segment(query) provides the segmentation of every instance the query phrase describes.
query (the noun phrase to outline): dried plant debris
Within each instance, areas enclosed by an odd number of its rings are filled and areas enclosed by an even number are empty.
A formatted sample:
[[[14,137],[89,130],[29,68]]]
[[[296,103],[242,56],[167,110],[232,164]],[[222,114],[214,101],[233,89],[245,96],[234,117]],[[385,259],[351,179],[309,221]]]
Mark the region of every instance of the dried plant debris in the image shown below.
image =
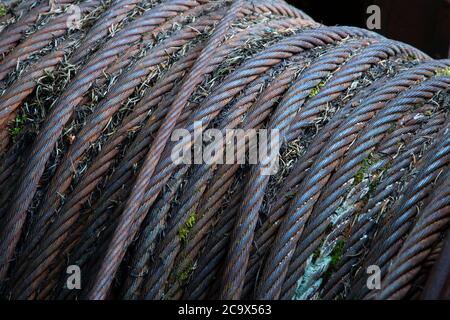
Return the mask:
[[[0,157],[0,296],[9,299],[333,299],[410,299],[420,297],[425,280],[434,272],[449,224],[449,163],[450,61],[434,60],[413,47],[387,39],[361,28],[323,26],[283,1],[178,0],[173,2],[154,0],[99,1],[92,8],[87,1],[22,1],[0,3]],[[213,152],[225,151],[231,144],[214,136],[233,130],[253,130],[260,145],[263,130],[282,132],[276,152],[277,170],[268,175],[264,172],[271,155],[259,153],[255,165],[252,152],[262,152],[267,145],[251,149],[249,140],[244,142],[243,163],[209,163],[204,159],[213,146],[221,146]],[[172,158],[180,131],[188,135],[181,145],[191,155],[201,149],[200,163],[178,163]],[[75,292],[65,287],[66,267],[75,264],[81,268],[85,285]],[[381,288],[375,292],[366,288],[366,269],[373,264],[382,269]],[[75,28],[65,23],[75,6],[84,9]],[[206,137],[193,138],[199,125]],[[237,158],[241,149],[231,152]]]

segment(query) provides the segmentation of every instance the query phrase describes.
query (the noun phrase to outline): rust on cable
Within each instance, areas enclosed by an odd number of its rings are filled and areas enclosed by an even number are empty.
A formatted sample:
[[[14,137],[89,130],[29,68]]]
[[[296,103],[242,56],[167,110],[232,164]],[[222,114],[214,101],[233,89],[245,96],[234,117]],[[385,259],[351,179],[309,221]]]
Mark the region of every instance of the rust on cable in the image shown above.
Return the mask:
[[[450,60],[434,60],[416,48],[361,28],[323,25],[283,0],[82,0],[22,1],[6,2],[7,19],[0,20],[0,297],[10,299],[421,299],[448,298],[450,216]],[[264,130],[278,133],[277,170],[267,175],[265,169],[271,166],[272,154],[266,153],[250,164],[251,138],[259,138]],[[214,149],[212,161],[175,162],[173,151],[197,151],[197,130],[213,132],[200,138],[201,154]],[[67,267],[77,265],[83,273],[83,287],[72,291],[65,286]],[[215,139],[232,131],[248,134],[229,155],[234,162],[219,162],[219,157],[234,145],[234,138]],[[382,274],[379,290],[373,291],[366,284],[368,269],[376,265]],[[195,138],[178,142],[173,138],[179,131]],[[266,151],[276,148],[271,139]],[[243,155],[244,163],[236,162]]]

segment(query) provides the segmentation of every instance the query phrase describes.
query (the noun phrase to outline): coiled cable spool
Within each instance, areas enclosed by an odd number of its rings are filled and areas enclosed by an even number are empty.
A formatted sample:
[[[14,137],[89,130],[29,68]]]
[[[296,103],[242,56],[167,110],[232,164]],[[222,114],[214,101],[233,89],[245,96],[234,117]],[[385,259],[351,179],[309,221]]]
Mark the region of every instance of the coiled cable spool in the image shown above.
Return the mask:
[[[435,61],[411,46],[384,38],[373,32],[351,27],[325,27],[281,0],[264,1],[193,0],[87,1],[41,1],[30,9],[16,5],[0,35],[0,88],[0,267],[1,295],[15,299],[97,299],[262,298],[275,299],[398,298],[422,296],[415,284],[431,272],[435,252],[449,228],[446,181],[448,174],[448,124],[450,60]],[[260,175],[260,165],[219,164],[177,165],[171,159],[173,129],[183,129],[191,133],[199,120],[203,129],[276,129],[281,133],[280,168],[273,176]],[[67,265],[79,265],[84,277],[82,290],[74,292],[64,288]],[[381,292],[370,293],[365,286],[367,265],[376,263],[382,271]],[[79,9],[78,28],[66,24],[72,13],[70,4]]]

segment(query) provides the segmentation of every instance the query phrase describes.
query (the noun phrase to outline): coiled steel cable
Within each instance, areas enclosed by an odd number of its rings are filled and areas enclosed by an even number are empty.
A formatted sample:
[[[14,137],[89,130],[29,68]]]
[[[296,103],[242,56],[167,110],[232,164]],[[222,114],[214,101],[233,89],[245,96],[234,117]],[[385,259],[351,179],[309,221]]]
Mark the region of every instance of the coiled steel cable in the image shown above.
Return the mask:
[[[431,300],[442,299],[449,299],[450,295],[449,282],[450,284],[450,272],[449,274],[450,266],[450,259],[447,253],[450,248],[450,236],[448,232],[446,238],[445,236],[443,247],[439,256],[432,270],[424,288],[422,296],[423,299]]]
[[[282,101],[279,107],[273,117],[272,123],[267,126],[273,130],[278,130],[283,140],[290,128],[290,124],[296,116],[297,110],[301,110],[304,100],[310,95],[312,90],[320,83],[322,79],[327,77],[327,73],[337,69],[338,64],[327,63],[328,56],[326,54],[323,60],[319,60],[309,69],[301,77],[298,83],[293,84],[290,91],[283,98],[287,101]],[[260,199],[250,207],[254,215],[258,212],[262,202],[262,198],[261,193],[263,193],[268,182],[269,176],[265,176],[261,175],[262,166],[266,164],[262,163],[253,170],[250,179],[247,192],[249,194],[254,194],[253,199]],[[240,223],[246,231],[246,224]],[[244,218],[248,213],[243,213]],[[232,260],[230,264],[235,265]],[[346,53],[351,54],[351,50]],[[246,199],[243,205],[246,205]],[[318,70],[322,70],[321,74]],[[242,269],[238,267],[236,270]],[[351,47],[349,49],[355,49]]]
[[[446,263],[437,256],[445,247],[443,236],[448,230],[448,162],[448,115],[449,61],[433,61],[416,49],[358,28],[321,26],[300,11],[279,0],[262,2],[189,0],[147,1],[121,0],[94,8],[91,1],[76,3],[90,12],[78,31],[68,27],[69,4],[53,7],[44,0],[29,9],[20,3],[0,34],[3,76],[0,100],[0,183],[0,293],[6,297],[24,299],[75,298],[104,299],[111,296],[129,299],[232,298],[418,298],[427,276],[430,280],[424,296],[430,296],[430,289],[444,292],[431,281],[448,277],[431,266]],[[213,128],[222,134],[230,128],[281,130],[281,171],[267,177],[260,172],[271,159],[263,157],[257,165],[224,164],[176,165],[170,155],[179,148],[195,148],[193,142],[176,143],[168,140],[176,128],[195,135],[197,121],[202,129]],[[65,269],[71,263],[82,267],[84,283],[81,293],[65,289]],[[370,292],[365,286],[365,267],[378,263],[384,274],[381,292]],[[250,146],[248,142],[231,152],[236,157]]]
[[[103,37],[106,37],[112,25],[120,23],[128,14],[131,11],[142,1],[140,0],[122,0],[112,4],[112,5],[107,11],[100,16],[93,27],[88,30],[90,31],[86,34],[85,39],[70,57],[70,62],[74,64],[83,59],[86,55],[95,50],[97,45]]]
[[[140,141],[138,145],[141,151],[143,145],[144,146],[149,142],[144,142],[148,140],[149,139],[144,137],[149,137],[149,131],[142,136],[146,139],[145,140],[141,142]],[[260,32],[264,30],[264,28],[250,28],[247,33],[249,34],[245,36],[247,37],[251,34],[257,31]],[[280,21],[280,23],[275,23],[274,26],[279,25],[288,25],[293,23],[295,21],[291,21],[287,20],[288,21]],[[136,157],[132,154],[136,154],[137,150],[136,152],[131,152],[126,155],[130,157],[135,160],[132,161],[136,161]],[[99,227],[99,223],[95,223],[91,224],[92,228],[90,229],[94,230]],[[131,162],[130,165],[126,170],[128,171],[121,171],[128,174],[132,166]],[[246,38],[239,37],[239,42],[243,43],[245,39]],[[157,118],[162,116],[158,116],[155,115],[152,119],[157,121]],[[233,42],[236,42],[238,39],[238,37],[234,37],[233,39],[232,37]],[[70,202],[66,204],[72,209]],[[89,243],[90,241],[83,240],[84,243]],[[158,128],[151,124],[150,128],[155,127],[153,128]],[[88,231],[88,234],[90,234],[94,231]],[[160,108],[162,109],[158,109],[164,111],[164,107]],[[111,149],[104,149],[107,153],[109,151],[106,151]],[[228,49],[224,51],[221,54],[224,54]],[[92,183],[91,185],[88,185],[88,187],[92,187]],[[236,45],[235,44],[230,47],[231,48]],[[110,196],[105,197],[110,199]],[[146,132],[145,131],[145,130],[141,132],[142,133]],[[145,102],[145,99],[141,101]],[[120,172],[120,170],[116,172],[116,173]],[[104,221],[103,219],[99,221]],[[87,177],[90,179],[90,176]],[[120,129],[119,131],[116,133],[119,133]],[[158,91],[154,92],[157,93]],[[156,116],[156,118],[155,120],[155,116]],[[108,161],[110,161],[109,158]],[[254,32],[249,32],[252,31]],[[220,59],[220,54],[219,56]],[[139,154],[140,150],[138,153]]]
[[[199,205],[199,219],[194,226],[191,231],[193,238],[188,240],[188,244],[180,255],[184,259],[178,264],[182,271],[191,263],[200,258],[195,255],[199,254],[206,244],[208,230],[214,227],[214,222],[217,218],[216,215],[221,206],[226,194],[231,187],[235,179],[235,175],[241,165],[235,164],[233,165],[224,165],[219,167],[204,195],[203,195]],[[261,95],[246,117],[242,127],[244,129],[261,127],[263,122],[270,112],[277,100],[286,90],[298,71],[297,68],[287,67],[286,70],[280,73]],[[220,221],[218,228],[226,234],[230,232],[233,224],[229,218],[224,220],[226,225],[221,227]],[[212,276],[203,272],[195,276],[207,275],[205,281]],[[218,237],[212,237],[223,244],[225,242]],[[295,57],[301,58],[301,55],[294,57],[294,61],[300,60]],[[208,243],[217,249],[225,247],[217,247]],[[242,152],[239,148],[235,152]],[[198,269],[203,270],[200,264]],[[206,263],[211,260],[205,259]],[[211,259],[216,258],[211,255]]]
[[[0,34],[0,57],[4,57],[9,51],[13,49],[20,40],[25,32],[36,22],[41,15],[51,13],[51,9],[55,9],[49,5],[49,1],[43,1],[36,6],[37,7],[31,9],[28,13],[22,16],[14,23],[10,25],[4,30]],[[69,5],[76,1],[72,0],[57,0],[53,3],[58,6]]]
[[[95,120],[98,118],[100,113],[109,117],[119,105],[119,103],[128,97],[121,91],[114,90],[115,87],[128,86],[132,89],[137,85],[129,79],[130,75],[139,79],[145,78],[146,74],[141,72],[135,72],[141,70],[145,72],[149,72],[152,65],[156,65],[161,62],[170,50],[177,50],[178,47],[173,44],[182,45],[182,41],[188,41],[198,33],[203,27],[207,28],[208,24],[212,24],[220,18],[220,15],[215,18],[208,15],[207,19],[200,20],[190,28],[186,28],[187,32],[181,33],[164,41],[153,49],[145,58],[138,61],[135,68],[122,74],[117,81],[115,85],[111,88],[111,92],[120,97],[121,101],[108,96],[106,97],[105,109],[108,110],[108,114],[102,113],[102,103],[91,118]],[[40,217],[41,224],[38,220],[38,224],[33,229],[40,230],[44,228],[43,224],[49,219],[50,214],[48,206],[52,205],[56,205],[59,199],[51,197],[57,195],[62,195],[63,190],[55,191],[50,188],[48,193],[50,201],[44,202],[44,215]],[[44,247],[53,248],[56,244],[55,240],[60,239],[66,230],[61,228],[61,224],[53,224],[46,237]],[[71,168],[68,170],[59,170],[64,167],[64,159],[56,176],[60,178],[56,182],[69,178],[66,174],[71,172]],[[39,264],[40,268],[32,268],[31,274],[35,274],[46,265],[40,260]],[[83,133],[93,131],[91,130],[84,130],[79,133],[79,141],[83,141]],[[33,240],[35,244],[41,237],[34,233]],[[71,164],[72,168],[76,163],[76,159],[72,159]],[[69,227],[67,223],[68,219],[63,222],[66,228]],[[75,148],[80,145],[74,144],[73,147]],[[91,134],[90,140],[94,139]],[[73,220],[73,216],[68,221]],[[69,151],[70,154],[75,153]],[[67,186],[67,183],[62,184]]]
[[[220,92],[215,94],[219,97],[221,97],[221,92],[225,91],[227,89],[222,89],[222,91],[218,91]],[[233,77],[232,79],[230,79],[229,83],[234,86],[235,84]],[[167,163],[168,161],[170,164],[170,156],[168,159],[166,155],[166,157],[164,161]],[[155,197],[156,196],[152,196],[151,201],[154,201]],[[222,105],[224,103],[223,100],[219,100],[219,101]],[[232,98],[230,97],[229,96],[227,101],[228,101]],[[146,209],[141,209],[141,211],[144,211]],[[152,183],[150,183],[150,185],[155,185]],[[168,177],[167,174],[165,177],[169,178]],[[147,198],[150,196],[146,195]],[[163,167],[167,167],[164,165],[163,165]],[[148,192],[148,194],[152,194],[150,193]],[[243,85],[242,83],[241,88]],[[164,169],[166,170],[168,168]],[[157,171],[159,172],[158,169]],[[151,189],[150,191],[152,192]],[[140,215],[142,215],[141,213]]]
[[[89,142],[96,140],[104,129],[110,119],[120,107],[153,69],[168,59],[168,55],[174,54],[186,43],[198,36],[199,32],[204,32],[216,22],[220,20],[222,16],[219,14],[198,19],[194,24],[190,25],[153,48],[148,53],[144,58],[138,60],[132,68],[122,73],[111,87],[109,92],[99,104],[95,111],[86,119],[86,124],[77,135],[76,139],[69,149],[58,168],[55,174],[55,179],[51,182],[47,191],[47,195],[42,205],[40,219],[45,222],[58,205],[60,199],[70,184],[72,177],[72,168],[76,168],[81,160],[85,151],[89,146]],[[36,226],[36,229],[42,229],[42,223]]]
[[[290,266],[290,270],[296,270],[298,271],[287,272],[292,275],[291,278],[294,279],[304,270],[304,265],[308,256],[312,254],[317,248],[320,242],[323,238],[320,234],[324,235],[326,230],[332,224],[328,221],[330,218],[325,210],[322,210],[323,214],[313,214],[305,229],[305,234],[300,241],[300,243],[295,252],[293,261]],[[416,121],[412,121],[396,129],[392,128],[381,145],[374,150],[372,153],[384,155],[376,164],[372,164],[376,168],[373,169],[375,172],[377,168],[385,168],[389,166],[387,157],[396,155],[397,150],[392,147],[390,152],[385,146],[389,146],[390,143],[397,143],[399,138],[399,133],[403,133],[407,130],[412,130],[417,129]],[[286,281],[286,289],[290,285],[290,289],[285,292],[292,292],[295,283],[294,281],[290,282]],[[335,228],[344,228],[346,223],[338,220],[332,223],[339,226]],[[414,111],[412,116],[418,117],[424,113],[426,108],[423,110]],[[357,207],[359,199],[356,199],[355,207]],[[372,182],[371,188],[373,188],[376,182]],[[365,190],[361,194],[365,194]],[[349,211],[355,210],[354,208]],[[349,203],[346,204],[348,207]],[[354,201],[353,199],[350,203]]]
[[[190,192],[188,196],[190,198],[181,198],[179,202],[183,205],[176,211],[183,212],[183,216],[179,220],[176,216],[171,218],[172,220],[177,221],[176,225],[171,228],[172,232],[177,232],[180,226],[184,223],[185,219],[189,216],[186,212],[195,210],[196,205],[199,198],[203,192],[205,186],[204,184],[212,172],[207,170],[209,166],[202,166],[195,175],[199,181],[191,182],[198,187],[191,188],[187,187],[187,190],[194,190],[194,193]],[[232,109],[236,108],[239,111],[232,113],[231,119],[225,120],[225,123],[230,122],[229,124],[221,125],[224,130],[224,127],[231,127],[231,123],[238,121],[241,114],[245,109],[243,106],[248,106],[254,95],[258,93],[259,88],[261,84],[256,83],[251,85],[248,89],[246,89],[243,97]],[[174,238],[166,235],[165,237],[171,241],[177,240],[177,237]],[[171,251],[172,255],[176,256],[178,249]],[[162,278],[153,276],[151,276],[159,281]],[[166,256],[169,254],[161,254],[158,256]],[[140,271],[136,273],[142,273]],[[140,257],[139,253],[137,256]],[[244,104],[242,107],[241,104]]]
[[[185,245],[178,255],[178,261],[174,264],[178,267],[173,271],[178,274],[189,268],[190,264],[197,260],[200,250],[204,247],[206,238],[207,232],[212,226],[217,207],[220,206],[220,199],[227,191],[233,181],[233,174],[238,171],[239,165],[226,165],[228,181],[218,178],[224,176],[219,172],[213,176],[215,166],[201,166],[192,177],[202,188],[189,191],[189,200],[185,201],[192,204],[198,208],[197,221],[190,232]],[[263,90],[251,110],[247,112],[245,123],[255,123],[253,119],[259,119],[264,120],[269,113],[270,107],[276,102],[276,97],[282,94],[295,76],[296,72],[296,68],[288,68],[277,76],[270,86]],[[252,92],[252,94],[245,94],[237,103],[235,112],[231,112],[229,117],[231,117],[225,125],[226,128],[232,128],[238,124],[243,113],[245,114],[247,108],[252,107],[254,96],[259,92]],[[253,125],[249,126],[244,124],[243,129],[250,128],[257,128],[261,125]],[[249,88],[257,90],[260,84],[257,83]],[[207,188],[208,179],[214,179]]]
[[[263,8],[265,7],[260,5],[259,8]],[[294,13],[296,13],[295,10]],[[44,220],[45,220],[45,219],[44,218]]]
[[[17,188],[15,197],[11,204],[6,220],[0,233],[3,237],[0,258],[0,279],[4,278],[8,267],[9,261],[20,235],[25,218],[25,212],[29,205],[37,188],[38,182],[45,168],[45,164],[49,158],[54,145],[62,132],[64,124],[70,119],[74,108],[80,101],[84,92],[88,90],[94,80],[102,73],[103,69],[117,59],[118,55],[131,44],[139,40],[144,32],[149,32],[165,21],[197,4],[195,1],[184,0],[174,0],[155,9],[147,11],[144,15],[114,37],[95,55],[71,83],[52,110],[45,127],[41,131],[30,153],[30,159],[23,171],[19,186]]]
[[[447,149],[448,147],[448,133],[441,138],[441,140],[431,149],[426,160],[426,164],[415,179],[410,182],[406,190],[411,197],[402,197],[393,209],[386,215],[389,223],[383,222],[381,231],[374,240],[373,244],[365,260],[363,269],[370,264],[377,264],[384,272],[387,268],[387,264],[398,251],[403,242],[401,237],[410,231],[417,209],[418,202],[428,197],[434,181],[441,173],[445,168],[448,157]],[[365,288],[360,288],[360,291],[354,291],[352,295],[362,298],[369,293]],[[437,81],[437,85],[443,85],[445,89],[446,83]],[[361,281],[361,274],[355,284],[356,285]],[[433,86],[426,89],[433,90]]]
[[[319,191],[321,184],[318,184],[318,179],[311,180],[315,182],[307,189],[305,188],[308,182],[308,178],[305,178],[301,184],[298,188],[298,196],[293,200],[293,204],[294,203],[302,204],[308,201],[305,199],[314,199],[312,196],[314,191],[315,192]],[[292,228],[294,225],[296,229],[300,227],[295,221],[301,217],[302,217],[300,221],[304,221],[307,219],[300,210],[298,217],[293,220],[289,217],[289,219],[285,217],[282,222],[278,234],[283,236],[286,239],[290,239],[292,235],[296,234],[301,231],[301,229],[298,231],[292,234],[287,231],[288,229],[284,230],[283,228]],[[327,173],[331,171],[329,164],[326,166],[327,162],[322,163],[318,161],[313,168],[308,172],[307,176],[313,177],[313,173],[317,172],[326,177]],[[340,148],[343,145],[343,141],[340,137],[347,132],[344,130],[336,133],[336,146]],[[373,105],[368,104],[368,107],[365,108],[369,110],[369,108],[380,107],[379,99],[375,93],[370,97],[373,98]],[[362,125],[362,117],[357,117],[357,114],[354,114],[347,122],[351,123],[360,124]],[[380,93],[379,97],[384,95],[381,94],[387,94],[381,90],[383,89],[389,92],[389,90],[395,94],[395,87],[391,86],[379,89]],[[273,271],[266,274],[271,276],[272,281],[278,281],[279,291],[281,288],[281,281],[276,278]],[[280,248],[271,251],[282,259],[284,253],[281,253]],[[418,74],[406,83],[412,84],[416,79],[420,79],[421,73]],[[361,114],[368,118],[366,113],[362,112],[366,110],[360,106],[356,112]],[[331,148],[325,148],[331,155],[335,155],[339,154]],[[353,139],[348,139],[350,140],[345,141],[346,144],[350,144]],[[297,210],[298,205],[296,204],[293,206],[293,210]],[[272,257],[273,259],[269,258],[269,261],[278,261]],[[278,266],[278,263],[272,262],[274,266]],[[286,246],[285,252],[289,252]],[[345,150],[345,147],[339,150]],[[262,292],[270,292],[267,290]],[[294,253],[292,250],[291,255]],[[359,132],[356,129],[355,132]],[[328,168],[325,171],[324,168]],[[310,192],[307,192],[309,188]],[[344,124],[340,126],[344,126]],[[330,144],[333,142],[329,142]]]
[[[49,234],[45,237],[46,244],[42,245],[45,247],[54,247],[56,242],[54,241],[63,235],[64,229],[62,229],[62,225],[60,224],[53,224],[52,227],[53,233],[56,233],[56,237],[55,239],[55,235]],[[198,22],[196,26],[192,26],[191,28],[187,28],[187,30],[194,34],[200,30],[200,26],[204,23],[202,20],[198,20]],[[35,274],[40,268],[38,267],[40,263],[41,268],[47,264],[43,264],[41,259],[39,263],[39,264],[34,267],[31,267],[31,271],[32,269]],[[112,99],[108,99],[106,104],[108,105],[108,112],[113,112],[113,106],[110,106],[109,102],[112,101],[115,103],[116,100]],[[70,218],[70,220],[74,221],[73,214],[69,217],[65,218],[64,222],[62,222],[66,229],[68,226],[67,222]],[[125,82],[120,82],[122,81],[118,80],[117,85],[122,85],[124,84],[128,86],[130,83],[129,78],[128,80],[127,77]],[[148,102],[146,99],[141,100],[141,102],[146,105],[144,106],[147,108],[149,107]],[[215,21],[211,16],[207,16],[209,23],[213,23]],[[150,95],[150,98],[154,98],[156,94],[160,94],[161,92],[156,90],[155,94]],[[163,46],[159,46],[163,48],[160,50],[164,53],[167,53],[167,49]],[[66,204],[70,211],[72,210],[72,205],[70,202]],[[125,131],[126,133],[126,128],[131,126],[132,128],[132,122],[128,122],[126,126],[125,127]],[[140,69],[144,67],[146,65],[142,63],[139,63],[138,66]],[[60,191],[58,192],[49,192],[49,196],[52,194],[59,194],[62,192]],[[155,58],[155,54],[147,56],[147,57],[151,57],[152,62]],[[183,41],[185,40],[189,40],[189,37],[187,37],[183,34],[182,39],[183,37]],[[54,199],[50,201],[47,201],[47,203],[52,203],[54,204],[56,200]],[[80,194],[78,193],[74,193],[78,196],[75,198],[79,201]],[[83,187],[80,191],[81,193],[86,192],[84,188]],[[95,175],[94,178],[99,176],[98,175],[97,173],[92,173]],[[100,108],[96,110],[98,110],[102,113],[104,114],[106,113],[102,112]],[[60,174],[56,174],[57,178],[61,176]],[[90,174],[88,177],[90,180],[92,177]],[[176,37],[175,36],[175,41],[179,42]],[[62,175],[63,173],[68,171],[61,171]],[[132,82],[132,88],[135,86]],[[172,80],[172,76],[168,78]],[[137,109],[143,113],[145,112],[142,112],[144,111]],[[169,48],[171,43],[172,42],[169,42]],[[81,137],[80,138],[82,137],[82,133],[80,133]],[[100,169],[104,170],[104,167]],[[42,225],[41,227],[36,229],[38,229],[42,228]],[[70,173],[70,169],[69,167],[69,171]],[[165,87],[162,88],[166,89]],[[124,128],[123,126],[121,129]],[[220,16],[217,17],[220,18]],[[123,97],[123,95],[120,96]],[[122,132],[124,132],[123,129]],[[195,30],[197,31],[192,31]]]
[[[264,55],[270,57],[270,54],[272,54],[276,56],[279,56],[279,53],[271,53],[270,50]],[[219,112],[214,110],[216,109],[209,107],[209,110],[213,110],[207,112],[213,114]],[[233,81],[235,80],[232,78],[228,81],[234,88],[236,85]],[[281,45],[282,44],[278,44],[278,47],[274,46],[275,47],[271,50],[275,51],[275,48],[279,48]],[[289,49],[290,50],[294,49],[296,48],[294,46],[293,48],[291,43]],[[307,39],[308,39],[307,34],[309,32],[304,32],[307,33],[303,36]],[[228,88],[224,85],[221,86],[225,89],[222,90],[227,90]],[[256,69],[257,65],[253,67],[249,62],[249,66],[252,66],[253,69]],[[201,113],[199,114],[203,117],[208,116],[209,118],[209,115],[204,115]],[[220,104],[223,104],[224,102],[223,100],[219,100]],[[166,161],[166,164],[168,160],[170,164],[170,158],[165,158],[168,159],[164,161]],[[267,60],[261,60],[263,61],[259,62],[260,64],[265,62]],[[229,101],[230,98],[231,100],[231,97],[227,97],[227,100],[224,101]],[[152,199],[153,202],[155,198],[155,197],[153,194]],[[154,183],[150,182],[150,185],[155,185]],[[158,173],[158,176],[161,176],[161,173]],[[218,97],[221,97],[221,95],[217,94]],[[235,77],[240,73],[236,73]],[[359,34],[358,30],[356,33]],[[243,84],[241,85],[240,83],[240,86],[243,86]],[[297,50],[299,50],[300,49],[295,49]],[[299,41],[301,39],[300,37]],[[264,65],[263,63],[262,66]],[[226,83],[228,82],[223,82]],[[158,169],[157,171],[159,172]],[[256,61],[258,61],[257,59]],[[275,61],[277,61],[276,59]],[[236,90],[235,88],[234,90]],[[211,113],[213,112],[215,113]],[[207,119],[206,117],[205,119]],[[242,83],[242,80],[241,81]],[[211,97],[210,98],[211,100]]]
[[[215,194],[214,196],[216,196],[216,194],[214,193],[218,193],[220,195],[216,198],[220,198],[221,191],[222,193],[224,189],[219,188],[217,189],[213,188],[211,189],[213,194]],[[231,170],[227,169],[227,173]]]
[[[344,116],[349,113],[352,108],[356,108],[360,103],[361,99],[371,93],[387,80],[383,78],[376,81],[347,103],[345,107],[340,111],[336,115],[322,130],[314,141],[294,166],[289,174],[286,178],[285,183],[280,191],[283,196],[278,198],[273,205],[264,224],[257,230],[256,235],[255,243],[251,257],[251,264],[247,270],[246,279],[246,295],[250,294],[249,290],[253,290],[252,285],[255,277],[267,253],[268,246],[272,243],[281,220],[289,205],[293,189],[302,181],[308,169],[315,160],[327,141],[333,134],[345,117]]]
[[[430,140],[435,138],[437,134],[445,123],[445,115],[441,114],[427,122],[425,126],[418,130],[410,142],[405,144],[404,151],[395,158],[391,165],[386,171],[382,180],[379,184],[376,191],[362,211],[364,214],[358,220],[352,228],[351,234],[345,243],[341,260],[340,260],[335,272],[326,284],[324,288],[323,297],[329,299],[336,297],[344,290],[344,283],[348,281],[349,274],[354,267],[358,265],[358,261],[368,242],[372,237],[379,216],[385,208],[386,204],[385,198],[398,196],[400,179],[404,179],[412,157],[420,153],[420,151]],[[347,281],[342,281],[343,276]],[[417,168],[421,167],[419,162]]]
[[[134,218],[143,202],[148,179],[152,176],[165,144],[168,140],[170,134],[174,128],[179,117],[189,97],[201,81],[204,75],[203,67],[209,64],[208,61],[222,41],[231,23],[235,18],[241,7],[243,1],[237,1],[232,4],[230,9],[221,21],[198,58],[189,74],[189,81],[184,81],[180,88],[180,92],[175,99],[169,110],[168,114],[158,131],[151,148],[145,160],[145,165],[141,168],[132,190],[119,221],[118,225],[98,272],[98,277],[89,291],[88,297],[94,299],[101,298],[105,296],[114,275],[130,241],[134,236],[136,229],[131,222]],[[137,225],[141,225],[138,221]]]
[[[108,9],[96,22],[88,34],[84,36],[80,46],[76,50],[72,55],[71,53],[72,49],[70,44],[73,43],[74,39],[68,39],[58,46],[59,50],[53,51],[44,56],[31,66],[27,72],[21,75],[20,80],[15,81],[6,91],[2,97],[2,103],[0,107],[0,137],[1,135],[0,155],[8,142],[7,131],[5,127],[13,118],[15,114],[15,110],[21,105],[23,101],[34,89],[39,78],[45,74],[53,71],[58,66],[65,56],[71,54],[71,63],[76,64],[94,49],[85,50],[96,42],[100,42],[99,39],[106,34],[111,26],[121,21],[126,13],[132,9],[138,2],[129,0],[120,2]]]
[[[330,81],[329,86],[324,89],[322,93],[315,97],[313,99],[308,107],[305,107],[304,112],[300,109],[300,114],[304,120],[308,118],[311,112],[317,112],[314,108],[321,106],[324,99],[338,89],[334,94],[339,94],[340,90],[348,88],[353,80],[356,79],[355,75],[358,76],[356,70],[362,71],[370,67],[370,61],[376,61],[377,57],[380,59],[384,56],[385,59],[389,54],[396,55],[395,51],[390,51],[392,47],[393,49],[397,47],[394,45],[390,47],[388,42],[385,46],[376,44],[368,47],[362,51],[361,56],[357,55],[355,59],[350,60],[348,64],[344,65]],[[297,129],[302,122],[301,118],[297,116],[296,126],[293,130]],[[270,290],[266,287],[261,287],[261,291],[269,295]],[[274,275],[272,269],[268,274],[270,274],[273,280]],[[366,57],[364,52],[368,52]],[[317,180],[314,180],[315,184],[317,184]],[[277,265],[274,261],[274,266]],[[302,183],[306,184],[306,181]]]
[[[450,208],[449,204],[450,198],[450,178],[448,168],[440,177],[441,183],[437,183],[435,191],[431,197],[428,204],[424,209],[396,257],[389,267],[388,273],[382,281],[382,288],[380,292],[376,294],[376,299],[401,299],[410,288],[410,282],[420,270],[420,263],[425,260],[427,256],[431,251],[432,247],[439,239],[439,235],[448,223],[449,219]]]
[[[37,52],[48,45],[54,38],[57,38],[65,33],[69,29],[70,25],[68,21],[70,13],[66,13],[58,16],[39,30],[34,33],[23,42],[13,49],[3,60],[0,66],[0,81],[4,80],[8,74],[10,72],[16,67],[18,63],[21,63],[30,57],[32,54]],[[80,14],[82,14],[82,17],[85,16],[95,9],[102,2],[94,0],[84,2],[79,5]]]

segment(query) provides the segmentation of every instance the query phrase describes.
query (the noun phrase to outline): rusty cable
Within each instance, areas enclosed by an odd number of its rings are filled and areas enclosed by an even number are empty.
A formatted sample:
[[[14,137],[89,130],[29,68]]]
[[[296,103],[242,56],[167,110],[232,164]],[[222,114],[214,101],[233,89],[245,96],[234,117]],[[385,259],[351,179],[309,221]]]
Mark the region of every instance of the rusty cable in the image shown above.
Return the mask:
[[[435,61],[413,47],[358,28],[321,26],[301,11],[279,0],[260,2],[245,0],[184,0],[150,1],[122,0],[114,2],[60,0],[55,2],[11,3],[9,18],[0,32],[0,185],[0,294],[13,299],[104,299],[111,297],[130,299],[234,299],[257,298],[275,299],[340,298],[392,299],[446,296],[436,279],[445,281],[449,274],[441,271],[449,224],[448,163],[450,152],[448,129],[449,60]],[[177,128],[194,135],[198,122],[203,130],[212,128],[222,135],[230,129],[253,130],[267,129],[281,133],[280,168],[274,175],[262,174],[272,160],[267,156],[254,165],[207,163],[198,165],[173,163],[172,151],[195,148],[193,141],[178,143],[168,140]],[[81,292],[69,291],[59,284],[67,277],[64,267],[76,263],[83,271],[85,284]],[[382,290],[374,293],[365,286],[367,266],[377,264],[383,273]],[[76,31],[70,25],[72,3],[80,9],[82,22]],[[236,158],[251,145],[248,141],[232,152]],[[226,151],[227,140],[218,142],[219,151]],[[204,140],[204,147],[217,145]]]

